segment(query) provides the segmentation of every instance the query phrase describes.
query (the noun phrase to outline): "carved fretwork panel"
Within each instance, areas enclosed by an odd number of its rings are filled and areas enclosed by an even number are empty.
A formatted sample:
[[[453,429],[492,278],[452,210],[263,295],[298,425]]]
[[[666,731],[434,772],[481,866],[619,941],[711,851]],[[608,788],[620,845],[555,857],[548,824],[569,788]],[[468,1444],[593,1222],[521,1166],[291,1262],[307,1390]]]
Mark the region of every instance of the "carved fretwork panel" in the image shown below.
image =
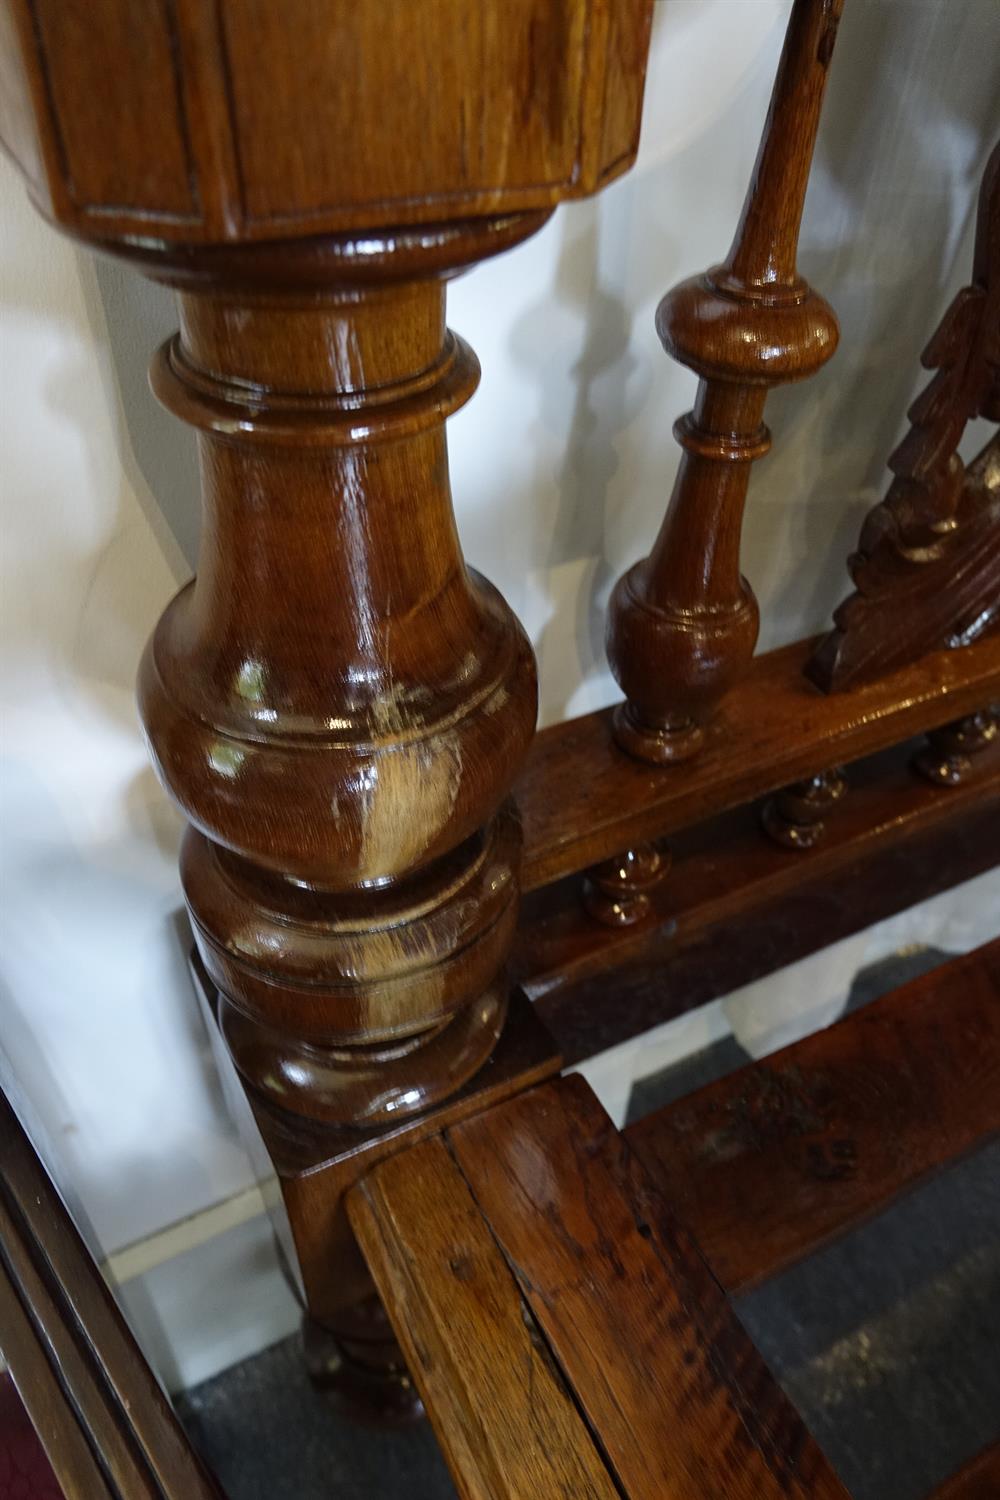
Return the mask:
[[[808,676],[829,692],[884,674],[935,649],[961,646],[1000,627],[1000,442],[995,436],[966,469],[957,450],[968,421],[978,416],[1000,421],[1000,145],[990,157],[981,192],[972,283],[958,293],[925,350],[922,364],[936,373],[909,410],[910,429],[888,461],[894,477],[886,496],[867,516],[849,566],[856,590],[835,611],[835,627],[810,662]]]

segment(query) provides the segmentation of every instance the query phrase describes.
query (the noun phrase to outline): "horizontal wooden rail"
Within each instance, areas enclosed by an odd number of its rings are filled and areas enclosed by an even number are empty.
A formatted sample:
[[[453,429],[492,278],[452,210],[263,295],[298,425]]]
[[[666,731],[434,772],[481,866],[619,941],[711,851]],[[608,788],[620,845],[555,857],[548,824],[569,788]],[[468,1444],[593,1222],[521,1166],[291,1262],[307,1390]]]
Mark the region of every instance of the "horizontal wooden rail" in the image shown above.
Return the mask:
[[[886,1206],[896,1195],[1000,1133],[1000,940],[970,955],[952,961],[903,986],[832,1027],[745,1068],[638,1122],[624,1134],[682,1220],[690,1227],[720,1282],[732,1294],[742,1292],[793,1264]]]
[[[1000,802],[986,808],[966,807],[961,816],[912,831],[903,839],[887,838],[884,845],[812,879],[806,867],[794,887],[768,893],[768,882],[742,887],[745,903],[723,920],[702,925],[697,907],[675,927],[655,927],[642,947],[613,954],[614,970],[594,970],[583,979],[548,988],[534,1004],[568,1065],[583,1060],[767,976],[863,929],[978,875],[996,865],[1000,843]],[[736,852],[732,866],[725,857],[716,862],[719,890],[705,902],[705,912],[737,892],[727,888],[727,870],[737,876],[741,862]],[[749,810],[743,820],[747,842],[755,835]],[[707,851],[702,868],[706,882],[712,875],[712,856]]]
[[[691,761],[657,769],[629,757],[612,741],[611,708],[541,730],[514,789],[525,831],[524,888],[529,891],[610,857],[637,842],[660,837],[838,764],[854,761],[1000,700],[1000,637],[990,637],[958,651],[935,653],[876,682],[841,694],[823,695],[802,674],[817,641],[803,640],[756,658],[745,678],[733,688],[706,734],[704,749]]]
[[[829,819],[822,839],[813,848],[792,850],[776,845],[761,832],[759,806],[742,807],[678,834],[669,842],[673,861],[666,877],[648,893],[649,915],[633,926],[608,927],[595,920],[583,906],[580,876],[572,876],[530,894],[523,903],[514,961],[515,974],[532,998],[622,966],[664,961],[712,925],[729,921],[807,889],[821,888],[835,873],[883,854],[919,835],[960,821],[973,810],[996,829],[995,861],[1000,861],[1000,740],[974,758],[959,785],[935,787],[910,769],[919,741],[898,746],[851,766],[848,792]],[[909,894],[903,886],[900,909],[924,896]]]

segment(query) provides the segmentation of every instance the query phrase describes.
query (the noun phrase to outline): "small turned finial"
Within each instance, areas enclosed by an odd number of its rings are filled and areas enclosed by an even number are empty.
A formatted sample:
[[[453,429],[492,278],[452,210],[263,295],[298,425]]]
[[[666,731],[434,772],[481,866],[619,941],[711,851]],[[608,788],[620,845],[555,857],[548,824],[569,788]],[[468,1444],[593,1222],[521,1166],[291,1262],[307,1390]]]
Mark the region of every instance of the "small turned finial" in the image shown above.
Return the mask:
[[[997,741],[1000,730],[997,711],[993,708],[987,708],[929,732],[926,745],[914,757],[912,764],[921,776],[938,786],[957,786],[963,782],[972,768],[971,758],[985,750]]]
[[[608,659],[627,700],[614,717],[616,739],[629,754],[656,764],[686,759],[700,748],[705,718],[751,659],[758,634],[758,609],[751,588],[740,572],[740,534],[751,463],[768,451],[771,439],[762,419],[769,387],[813,375],[834,352],[839,333],[833,310],[799,276],[795,267],[798,233],[824,87],[842,0],[795,0],[754,173],[731,250],[724,263],[675,287],[659,305],[655,326],[666,351],[701,377],[693,411],[679,420],[673,431],[684,452],[664,521],[651,553],[621,577],[610,600],[607,636]]]
[[[827,818],[848,792],[848,785],[842,769],[834,768],[792,784],[765,801],[761,816],[762,827],[772,840],[785,848],[802,851],[815,847],[824,837]]]
[[[641,843],[592,868],[585,877],[583,898],[586,910],[598,922],[611,927],[632,926],[648,917],[652,909],[650,894],[665,879],[671,864],[669,851],[659,849],[651,843]]]

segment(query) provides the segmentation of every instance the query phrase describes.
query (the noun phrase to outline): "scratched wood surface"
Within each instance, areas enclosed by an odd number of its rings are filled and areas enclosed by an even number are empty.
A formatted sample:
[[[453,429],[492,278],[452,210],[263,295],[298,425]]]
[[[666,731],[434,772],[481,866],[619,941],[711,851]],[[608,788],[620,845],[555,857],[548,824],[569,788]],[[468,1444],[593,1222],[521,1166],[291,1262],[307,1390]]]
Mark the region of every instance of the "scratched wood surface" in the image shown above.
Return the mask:
[[[348,1197],[351,1219],[463,1500],[615,1500],[617,1491],[521,1297],[497,1245],[445,1143],[437,1137],[381,1163]]]
[[[832,1027],[713,1084],[630,1127],[624,1135],[674,1208],[693,1232],[714,1273],[730,1294],[740,1293],[790,1265],[886,1205],[895,1195],[1000,1132],[1000,939],[906,984]]]
[[[572,1074],[464,1122],[447,1132],[449,1145],[542,1333],[595,1434],[623,1493],[633,1500],[698,1500],[718,1494],[733,1500],[762,1500],[777,1496],[833,1500],[846,1494],[738,1323],[713,1278],[582,1078]],[[448,1337],[459,1349],[468,1345],[470,1334],[452,1318]],[[438,1273],[422,1259],[421,1274],[427,1279]]]

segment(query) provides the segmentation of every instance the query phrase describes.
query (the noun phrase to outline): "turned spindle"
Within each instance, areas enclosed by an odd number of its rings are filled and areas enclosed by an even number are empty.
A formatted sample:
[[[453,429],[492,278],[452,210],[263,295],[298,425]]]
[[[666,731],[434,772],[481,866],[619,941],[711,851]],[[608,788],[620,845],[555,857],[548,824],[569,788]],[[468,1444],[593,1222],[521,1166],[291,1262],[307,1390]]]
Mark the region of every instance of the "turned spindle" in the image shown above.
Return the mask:
[[[915,755],[912,764],[921,776],[938,786],[957,786],[963,782],[972,768],[972,759],[995,743],[1000,735],[1000,722],[997,710],[989,708],[967,716],[927,733],[927,744]]]
[[[197,576],[164,610],[138,676],[140,713],[159,778],[188,821],[180,872],[214,1018],[273,1154],[311,1314],[337,1333],[342,1360],[401,1379],[397,1352],[347,1228],[342,1195],[386,1136],[433,1107],[454,1108],[498,1041],[508,1006],[507,960],[517,916],[521,829],[507,795],[535,729],[535,664],[525,634],[496,589],[464,562],[452,510],[444,423],[476,390],[478,359],[444,321],[447,278],[521,242],[564,200],[594,192],[630,166],[636,152],[652,0],[547,0],[287,6],[281,0],[166,6],[11,0],[0,58],[6,80],[4,139],[39,207],[60,227],[178,290],[181,329],[154,358],[151,379],[158,400],[198,434],[204,518]]]
[[[180,286],[181,332],[158,354],[151,379],[159,400],[199,431],[205,519],[198,577],[167,607],[140,671],[139,704],[158,774],[190,821],[180,862],[183,886],[205,968],[220,991],[219,1023],[236,1065],[251,1088],[291,1112],[339,1125],[377,1126],[426,1108],[462,1085],[492,1050],[506,1011],[504,963],[516,915],[519,829],[503,800],[533,732],[536,700],[533,656],[520,627],[494,588],[463,564],[452,513],[443,423],[478,384],[478,361],[445,326],[443,273],[505,247],[537,227],[539,216],[522,215],[367,243],[363,267],[353,237],[240,252],[236,287],[222,286],[208,250],[194,266],[160,266],[158,274]]]
[[[665,879],[670,867],[670,853],[650,843],[641,843],[590,869],[584,879],[583,898],[587,912],[603,925],[614,927],[631,926],[647,918],[652,911],[651,894]]]
[[[626,700],[615,717],[615,735],[623,750],[656,765],[684,759],[698,751],[706,718],[752,657],[758,631],[758,608],[750,587],[740,572],[741,524],[752,462],[767,452],[771,440],[762,419],[769,387],[813,375],[834,352],[839,334],[833,310],[796,273],[797,240],[822,99],[843,0],[795,0],[754,172],[732,247],[724,263],[679,285],[662,300],[655,320],[665,350],[700,376],[694,409],[675,424],[674,433],[684,452],[665,518],[650,555],[625,572],[611,596],[607,633],[608,659]]]
[[[827,819],[849,790],[843,771],[836,768],[815,775],[784,788],[766,801],[761,812],[761,820],[764,830],[773,841],[785,848],[804,851],[815,847],[824,837]]]

